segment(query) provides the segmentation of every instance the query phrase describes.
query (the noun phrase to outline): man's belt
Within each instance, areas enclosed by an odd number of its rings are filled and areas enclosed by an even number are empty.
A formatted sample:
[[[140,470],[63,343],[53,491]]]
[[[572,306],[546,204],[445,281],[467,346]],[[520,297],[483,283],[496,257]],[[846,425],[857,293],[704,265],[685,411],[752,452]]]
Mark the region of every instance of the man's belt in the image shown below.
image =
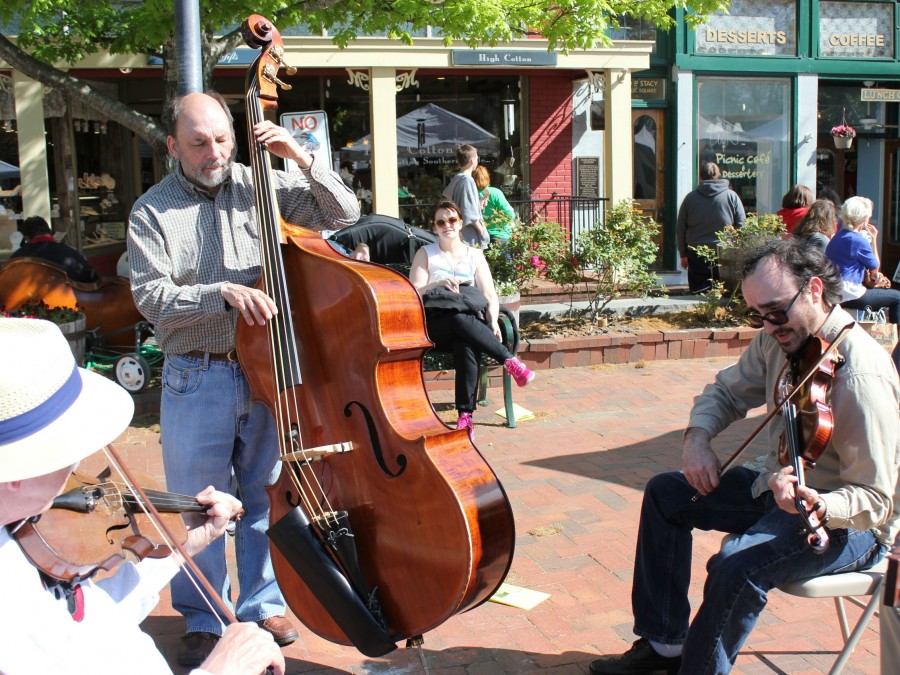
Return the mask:
[[[225,353],[215,353],[198,350],[193,350],[180,355],[190,357],[201,359],[205,359],[208,355],[208,359],[212,361],[220,361],[237,362],[237,357],[236,350],[231,350]]]

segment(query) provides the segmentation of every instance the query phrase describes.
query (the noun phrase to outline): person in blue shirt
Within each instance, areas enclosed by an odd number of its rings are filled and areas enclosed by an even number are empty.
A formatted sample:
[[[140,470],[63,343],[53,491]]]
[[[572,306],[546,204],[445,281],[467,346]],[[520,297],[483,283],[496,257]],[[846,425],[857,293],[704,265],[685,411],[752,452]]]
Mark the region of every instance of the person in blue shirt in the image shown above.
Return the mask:
[[[885,307],[888,311],[888,320],[895,324],[900,323],[900,292],[891,288],[869,288],[864,284],[867,274],[877,273],[880,265],[877,249],[878,230],[870,221],[873,210],[873,202],[868,198],[856,196],[845,201],[840,212],[845,226],[835,234],[826,248],[826,256],[836,265],[842,276],[842,306],[846,309],[860,309],[871,308],[876,311]],[[894,348],[892,355],[895,365],[900,371],[900,344]]]

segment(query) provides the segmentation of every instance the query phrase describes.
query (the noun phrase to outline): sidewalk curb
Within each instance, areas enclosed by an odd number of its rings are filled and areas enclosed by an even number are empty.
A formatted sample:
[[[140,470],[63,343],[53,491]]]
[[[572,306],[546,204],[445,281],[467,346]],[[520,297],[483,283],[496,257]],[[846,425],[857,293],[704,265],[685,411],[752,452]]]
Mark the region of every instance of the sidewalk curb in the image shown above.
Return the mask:
[[[522,340],[517,356],[533,370],[633,363],[663,360],[695,359],[711,357],[738,357],[746,348],[759,330],[743,326],[723,329],[691,329],[626,333],[611,333],[602,335]],[[454,370],[425,372],[425,377],[428,387],[437,389],[453,386]],[[502,368],[498,365],[489,370],[489,386],[501,386]]]

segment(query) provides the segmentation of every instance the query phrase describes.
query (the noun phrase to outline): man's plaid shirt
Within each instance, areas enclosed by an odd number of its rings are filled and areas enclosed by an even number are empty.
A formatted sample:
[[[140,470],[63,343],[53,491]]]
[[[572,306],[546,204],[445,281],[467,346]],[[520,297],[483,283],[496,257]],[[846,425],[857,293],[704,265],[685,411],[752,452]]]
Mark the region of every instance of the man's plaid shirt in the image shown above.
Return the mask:
[[[165,353],[179,354],[197,350],[220,353],[234,349],[236,323],[241,313],[225,304],[220,288],[226,282],[252,287],[260,275],[259,232],[251,168],[235,163],[229,180],[222,185],[215,197],[188,181],[180,170],[168,176],[137,200],[130,216],[127,244],[131,267],[132,292],[138,309],[154,325],[157,342]],[[282,218],[287,222],[315,229],[341,229],[359,219],[359,205],[356,197],[337,174],[314,160],[312,167],[288,173],[273,170],[273,182]]]

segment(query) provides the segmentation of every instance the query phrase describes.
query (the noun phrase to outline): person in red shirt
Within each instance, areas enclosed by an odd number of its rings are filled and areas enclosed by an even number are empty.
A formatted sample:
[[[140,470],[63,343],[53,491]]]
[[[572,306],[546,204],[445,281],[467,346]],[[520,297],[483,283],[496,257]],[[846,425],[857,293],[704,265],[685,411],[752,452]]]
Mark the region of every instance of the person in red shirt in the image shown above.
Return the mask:
[[[794,227],[802,221],[814,200],[814,195],[808,187],[798,184],[792,187],[784,196],[782,202],[782,209],[776,212],[781,217],[789,234],[793,231]]]
[[[49,225],[43,217],[33,216],[23,220],[20,230],[27,242],[12,254],[10,258],[27,257],[34,257],[47,260],[63,268],[70,279],[77,282],[88,283],[96,283],[100,278],[96,271],[82,254],[75,249],[56,240]]]

